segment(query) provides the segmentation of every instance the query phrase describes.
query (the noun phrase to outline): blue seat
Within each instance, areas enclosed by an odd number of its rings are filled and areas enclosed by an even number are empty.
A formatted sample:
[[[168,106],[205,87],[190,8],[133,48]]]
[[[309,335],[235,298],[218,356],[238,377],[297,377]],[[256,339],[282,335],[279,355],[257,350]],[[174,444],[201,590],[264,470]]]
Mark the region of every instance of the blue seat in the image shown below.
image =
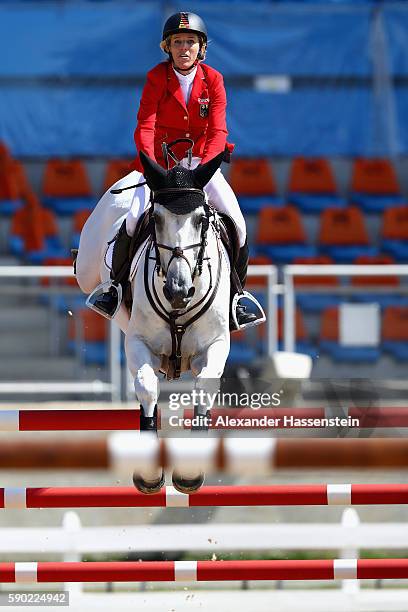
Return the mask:
[[[320,245],[320,252],[331,257],[335,263],[342,264],[352,264],[356,258],[364,256],[374,257],[379,255],[379,250],[377,247],[369,245],[344,245],[334,246]]]
[[[256,214],[263,208],[269,206],[284,206],[284,199],[278,196],[274,195],[268,196],[239,196],[238,198],[240,207],[243,213],[248,214]]]
[[[17,211],[21,209],[23,205],[23,201],[20,199],[10,200],[12,199],[2,199],[0,202],[0,215],[5,216],[11,216]]]
[[[350,193],[350,201],[361,208],[365,213],[381,213],[392,207],[404,204],[405,200],[403,196],[399,194],[380,195],[376,195],[361,193]]]
[[[384,351],[390,353],[393,357],[399,361],[408,361],[408,342],[400,341],[383,341],[382,344]]]
[[[81,197],[69,198],[43,197],[43,201],[44,205],[54,211],[58,215],[64,216],[67,215],[72,215],[79,211],[86,210],[92,210],[97,202],[94,197]]]
[[[320,340],[320,349],[328,353],[334,361],[341,362],[358,363],[362,362],[371,363],[378,361],[381,355],[381,349],[376,347],[348,347],[340,345],[338,342],[326,340]]]
[[[288,201],[292,204],[296,205],[304,214],[319,214],[327,208],[343,208],[347,206],[347,201],[338,195],[334,194],[315,194],[291,193],[288,196]]]

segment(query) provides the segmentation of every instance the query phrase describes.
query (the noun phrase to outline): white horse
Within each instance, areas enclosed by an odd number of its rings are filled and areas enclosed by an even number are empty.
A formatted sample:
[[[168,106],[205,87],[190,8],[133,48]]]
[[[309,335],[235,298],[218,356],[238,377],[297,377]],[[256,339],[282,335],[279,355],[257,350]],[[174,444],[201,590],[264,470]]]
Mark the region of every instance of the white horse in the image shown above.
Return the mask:
[[[141,406],[141,430],[153,432],[157,426],[157,406],[159,394],[159,372],[165,373],[169,379],[176,378],[184,372],[191,371],[195,378],[195,391],[214,389],[214,381],[220,381],[230,349],[229,316],[230,294],[230,265],[219,235],[217,214],[208,206],[203,189],[221,163],[223,154],[191,171],[178,165],[168,172],[141,152],[147,184],[152,194],[151,222],[152,234],[139,249],[132,263],[131,280],[133,303],[127,327],[124,323],[124,310],[122,305],[118,322],[125,333],[125,347],[128,366],[133,377],[136,396]],[[135,486],[146,494],[158,491],[165,484],[162,468],[153,468],[146,473],[133,475]],[[205,475],[189,472],[187,465],[184,473],[173,473],[173,482],[176,488],[184,492],[194,491],[201,486]],[[193,407],[195,416],[205,417],[209,406],[204,402]],[[101,271],[101,281],[108,280],[110,271],[103,261]],[[203,398],[204,394],[196,393],[195,397]],[[205,420],[202,425],[199,429],[205,429]]]

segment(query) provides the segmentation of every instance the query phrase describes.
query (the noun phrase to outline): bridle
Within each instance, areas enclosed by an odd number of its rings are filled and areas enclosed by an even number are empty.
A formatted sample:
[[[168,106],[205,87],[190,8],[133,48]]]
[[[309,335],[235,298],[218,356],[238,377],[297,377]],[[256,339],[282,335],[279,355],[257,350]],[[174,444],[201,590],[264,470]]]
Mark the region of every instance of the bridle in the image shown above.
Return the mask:
[[[173,246],[157,242],[154,218],[152,220],[152,239],[156,257],[156,272],[166,277],[166,271],[161,262],[160,253],[160,249],[164,249],[171,252],[171,256],[166,268],[168,270],[173,259],[183,259],[187,264],[189,268],[192,280],[193,282],[195,277],[202,274],[203,263],[205,250],[207,243],[207,234],[210,222],[211,209],[205,202],[204,205],[205,214],[202,219],[201,224],[201,231],[200,242],[194,243],[183,247],[179,246]],[[181,194],[184,192],[194,192],[202,194],[204,199],[204,191],[194,188],[165,188],[154,192],[153,191],[151,196],[154,204],[156,195],[161,194],[169,194],[174,193]],[[194,268],[192,268],[191,263],[184,253],[185,251],[199,247],[199,250]]]
[[[201,236],[200,242],[183,247],[166,245],[161,243],[157,243],[154,220],[153,219],[151,237],[145,253],[144,272],[144,282],[146,295],[151,306],[157,315],[169,325],[172,344],[172,351],[169,357],[169,367],[166,375],[169,380],[179,378],[181,373],[181,362],[182,358],[181,347],[182,339],[187,328],[196,321],[209,309],[215,298],[220,284],[222,263],[222,253],[219,241],[219,235],[215,221],[212,223],[218,245],[217,251],[218,255],[217,275],[214,283],[210,258],[205,256],[205,250],[208,243],[207,235],[210,224],[210,216],[215,214],[209,206],[205,203],[206,214],[202,221]],[[204,260],[206,259],[209,273],[209,284],[206,292],[195,304],[183,310],[167,311],[157,292],[154,275],[160,275],[161,271],[165,274],[160,259],[160,248],[168,249],[172,253],[168,266],[173,259],[181,258],[187,261],[193,282],[197,275],[202,274]],[[195,265],[193,270],[183,251],[199,246],[199,251]],[[156,262],[149,281],[149,262],[152,258]],[[171,191],[180,194],[184,189],[177,189],[161,190],[162,193]],[[176,322],[181,316],[192,315],[183,323]],[[154,249],[155,257],[149,256]]]
[[[201,317],[211,306],[216,296],[220,284],[222,263],[222,252],[218,225],[215,212],[206,202],[204,190],[192,187],[170,187],[150,191],[151,207],[150,212],[151,234],[145,254],[144,271],[144,282],[146,295],[151,306],[155,313],[169,325],[172,344],[172,351],[169,357],[169,366],[166,374],[168,379],[175,379],[180,377],[182,360],[181,345],[182,339],[187,328]],[[156,229],[153,215],[155,201],[159,196],[176,194],[180,196],[184,193],[194,193],[202,196],[205,213],[201,221],[201,230],[200,241],[186,246],[173,246],[157,242]],[[204,260],[207,260],[209,275],[209,286],[204,295],[194,304],[186,309],[180,310],[167,311],[157,292],[154,274],[166,276],[167,271],[163,268],[160,257],[160,249],[168,250],[172,253],[166,270],[174,259],[183,259],[188,265],[193,283],[197,275],[202,274]],[[217,242],[218,262],[216,279],[214,284],[210,258],[205,256],[205,252],[208,242],[208,233],[211,215],[213,218],[212,224]],[[191,145],[187,153],[188,165],[191,166],[193,141],[187,138],[183,138],[174,141],[169,144],[163,143],[162,147],[167,169],[169,165],[169,156],[177,164],[181,163],[170,149],[173,145],[183,141],[188,141]],[[184,252],[195,248],[199,249],[195,265],[193,269]],[[156,260],[149,283],[149,262],[152,259]],[[177,323],[178,318],[191,315],[184,323]],[[151,257],[150,252],[154,249],[155,257]]]

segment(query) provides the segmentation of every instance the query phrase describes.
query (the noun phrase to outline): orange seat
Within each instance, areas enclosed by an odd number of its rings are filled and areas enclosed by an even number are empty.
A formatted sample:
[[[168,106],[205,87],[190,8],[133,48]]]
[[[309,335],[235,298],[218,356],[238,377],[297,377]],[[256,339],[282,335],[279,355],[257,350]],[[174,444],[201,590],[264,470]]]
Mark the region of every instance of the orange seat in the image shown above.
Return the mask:
[[[384,311],[382,326],[382,338],[384,341],[401,342],[408,342],[408,306],[388,306]]]
[[[77,233],[80,233],[85,223],[89,217],[91,213],[91,211],[87,210],[80,210],[75,213],[73,219],[73,231]]]
[[[339,286],[339,278],[334,275],[321,276],[313,275],[308,275],[306,276],[294,276],[294,282],[295,286],[310,285],[333,286]],[[333,260],[327,256],[316,256],[314,257],[299,257],[294,260],[294,264],[321,265],[328,265],[333,264]]]
[[[295,340],[298,342],[306,341],[307,339],[306,329],[303,316],[301,310],[298,308],[296,308],[295,315]],[[283,342],[284,312],[283,308],[278,308],[278,327],[277,331],[278,337],[278,342]],[[258,327],[259,338],[263,338],[262,339],[266,337],[266,325],[261,323]]]
[[[42,207],[34,193],[27,193],[25,205],[13,215],[11,226],[11,235],[18,236],[23,239],[26,252],[43,250],[45,238],[58,236],[58,230],[54,214],[49,210]]]
[[[408,240],[408,205],[404,206],[399,206],[390,208],[384,212],[382,226],[382,238],[388,240]]]
[[[113,159],[108,162],[105,171],[103,192],[108,191],[107,190],[114,184],[120,179],[130,173],[133,168],[131,168],[131,160],[127,159]]]
[[[355,276],[351,278],[351,284],[354,286],[369,286],[373,285],[390,286],[396,286],[400,285],[400,279],[396,276],[379,276]],[[355,259],[354,263],[358,265],[389,265],[395,263],[392,257],[385,255],[380,255],[378,256],[360,256]]]
[[[229,180],[232,188],[238,196],[251,196],[276,195],[276,186],[273,174],[272,169],[267,159],[263,158],[256,159],[240,158],[234,158],[231,163],[231,168]]]
[[[298,157],[293,160],[291,168],[288,187],[288,191],[294,193],[317,194],[336,194],[337,188],[330,164],[326,159],[320,158],[309,159],[302,157]]]
[[[15,162],[12,158],[6,146],[2,143],[0,143],[0,200],[17,200],[20,195],[17,178],[15,170]]]
[[[267,276],[248,276],[246,283],[247,286],[255,285],[260,286],[267,286]],[[268,257],[263,255],[258,256],[250,257],[249,262],[250,265],[270,265],[274,262]]]
[[[276,208],[274,207],[266,207],[260,210],[256,239],[256,243],[261,245],[276,244],[301,244],[306,242],[306,236],[299,211],[294,206],[288,206]]]
[[[334,306],[326,309],[322,314],[320,330],[320,340],[322,340],[338,342],[339,334],[339,311],[338,307]]]
[[[356,207],[349,207],[346,209],[340,209],[330,208],[323,211],[320,220],[320,226],[318,242],[322,245],[327,246],[338,246],[369,245],[369,240],[362,212]]]
[[[75,332],[75,326],[76,324],[81,326],[80,331],[83,340],[89,342],[104,342],[107,338],[107,320],[89,309],[87,308],[77,311],[75,315],[69,319],[68,332],[68,337],[71,341],[76,339]]]
[[[57,198],[60,197],[64,198],[87,197],[91,196],[91,189],[85,167],[81,160],[73,160],[51,159],[46,164],[43,179],[42,189],[44,196]]]
[[[400,193],[400,189],[395,171],[390,161],[386,159],[375,158],[369,159],[360,158],[355,160],[353,167],[351,183],[351,191],[357,193],[363,193],[373,195],[395,195]]]

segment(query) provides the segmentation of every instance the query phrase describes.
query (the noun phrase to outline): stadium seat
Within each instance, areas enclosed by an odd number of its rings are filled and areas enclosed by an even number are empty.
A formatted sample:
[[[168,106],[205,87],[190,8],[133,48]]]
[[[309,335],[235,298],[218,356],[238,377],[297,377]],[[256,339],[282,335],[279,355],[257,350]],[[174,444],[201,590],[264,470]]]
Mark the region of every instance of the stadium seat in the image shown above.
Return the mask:
[[[350,190],[350,198],[353,204],[360,206],[365,212],[374,213],[382,212],[388,208],[404,202],[400,189],[394,168],[389,160],[376,158],[368,159],[361,158],[354,160]]]
[[[131,159],[113,159],[108,162],[106,166],[104,179],[103,190],[104,194],[112,185],[125,176],[132,170],[131,165]]]
[[[320,224],[318,242],[321,253],[326,254],[333,258],[336,263],[352,263],[359,255],[378,255],[378,250],[370,245],[367,231],[365,225],[362,212],[356,207],[349,207],[342,210],[331,208],[322,212],[320,219]]]
[[[390,305],[408,305],[408,297],[397,293],[376,293],[372,291],[368,292],[364,292],[364,288],[370,287],[371,289],[377,286],[384,290],[388,288],[395,288],[400,286],[400,280],[398,276],[394,275],[384,276],[380,275],[374,276],[355,276],[351,277],[351,285],[355,287],[361,287],[363,293],[353,294],[353,299],[357,302],[368,303],[377,302],[383,308]],[[396,263],[392,257],[385,255],[380,255],[376,257],[360,256],[353,262],[357,265],[390,265]]]
[[[14,213],[12,218],[9,242],[10,251],[18,257],[22,257],[26,259],[28,263],[35,264],[41,264],[47,257],[66,257],[66,251],[62,248],[58,233],[57,225],[53,212],[42,207],[39,201],[33,193],[28,193],[25,198],[25,205]]]
[[[397,360],[404,361],[408,361],[408,306],[388,306],[384,312],[382,326],[382,343],[384,350],[392,354]]]
[[[232,158],[229,180],[230,184],[238,199],[243,212],[249,214],[257,213],[263,207],[273,205],[283,205],[283,199],[277,196],[275,180],[272,169],[267,159],[263,158],[256,159],[242,158]]]
[[[84,164],[79,160],[70,160],[52,159],[47,162],[44,172],[42,190],[44,204],[54,210],[57,214],[66,215],[72,214],[79,210],[88,209],[92,209],[95,203],[95,199],[92,195],[88,178]]]
[[[267,286],[267,276],[247,276],[246,286],[255,286],[253,285],[265,287]],[[272,265],[273,263],[269,257],[260,255],[258,256],[250,257],[249,261],[249,265]]]
[[[80,235],[83,227],[86,221],[92,212],[88,210],[79,210],[74,214],[73,219],[73,227],[71,245],[72,248],[77,249],[79,246]]]
[[[228,356],[227,363],[230,366],[247,365],[252,363],[258,356],[256,349],[250,345],[246,334],[244,330],[239,330],[231,334],[231,338],[230,351]]]
[[[335,180],[328,160],[321,158],[308,159],[303,157],[298,157],[293,160],[289,178],[287,199],[291,204],[295,204],[303,213],[319,213],[328,207],[344,207],[346,204],[345,200],[338,195]]]
[[[6,146],[2,143],[0,143],[0,215],[9,216],[21,208],[23,204],[21,197],[21,191],[19,188],[19,182],[18,169],[20,172],[20,177],[23,171],[19,164],[14,160],[12,158]]]
[[[261,210],[259,215],[256,239],[257,251],[259,255],[265,255],[271,258],[277,264],[286,263],[290,263],[297,257],[315,256],[316,252],[315,248],[306,244],[306,236],[299,211],[293,206],[286,206],[277,208],[271,207],[266,207]]]
[[[374,363],[380,358],[381,352],[378,347],[366,346],[345,346],[339,343],[339,307],[330,307],[322,313],[320,334],[320,338],[319,342],[321,350],[328,353],[335,362],[345,362],[356,363],[363,362]]]
[[[390,254],[399,262],[403,263],[408,261],[408,205],[403,206],[393,207],[385,211],[382,224],[382,250]]]
[[[328,293],[315,293],[317,287],[337,287],[340,283],[339,277],[334,275],[320,276],[311,274],[307,276],[297,276],[293,279],[296,290],[297,304],[303,311],[312,313],[319,312],[329,307],[338,305],[341,301],[341,296],[335,295]],[[299,257],[294,260],[293,264],[320,265],[329,265],[334,263],[330,257],[324,256],[317,256],[315,257]],[[314,293],[302,293],[300,292],[303,287],[307,290],[307,287],[312,287]]]
[[[295,348],[296,352],[309,355],[313,359],[315,359],[317,355],[317,351],[315,347],[308,338],[303,316],[299,308],[296,308],[295,315]],[[284,309],[280,306],[278,309],[278,328],[277,330],[278,350],[284,350],[284,336],[283,332],[284,324]],[[264,323],[258,327],[258,336],[260,340],[262,353],[266,353],[266,324]]]
[[[85,363],[91,363],[103,365],[107,362],[108,338],[108,331],[107,320],[94,312],[87,308],[75,310],[74,316],[69,319],[68,332],[68,350],[79,355],[81,360]]]

